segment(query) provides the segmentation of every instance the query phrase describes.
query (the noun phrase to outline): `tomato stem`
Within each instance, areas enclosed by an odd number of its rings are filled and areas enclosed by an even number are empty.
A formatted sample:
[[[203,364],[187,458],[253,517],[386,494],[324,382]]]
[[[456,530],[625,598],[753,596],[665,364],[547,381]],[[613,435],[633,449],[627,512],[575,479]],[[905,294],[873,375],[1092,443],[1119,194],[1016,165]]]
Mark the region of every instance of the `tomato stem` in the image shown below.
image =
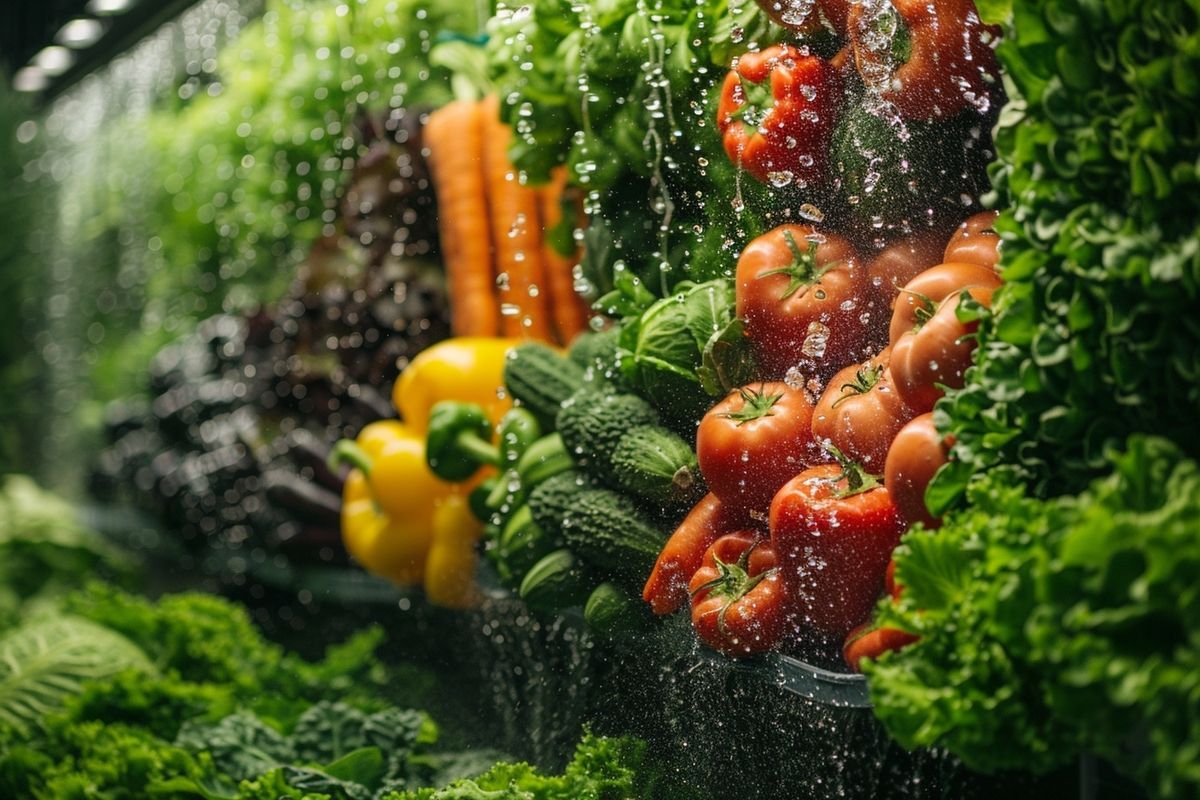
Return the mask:
[[[914,323],[913,332],[920,330],[935,314],[938,306],[929,296],[909,289],[901,288],[900,292],[916,298],[914,313]]]
[[[721,417],[735,421],[739,427],[748,422],[774,415],[773,408],[783,397],[782,393],[768,395],[761,386],[757,389],[746,387],[741,388],[737,391],[743,402],[742,409],[722,414]]]
[[[760,542],[755,542],[742,553],[736,563],[724,563],[719,557],[714,555],[714,562],[718,571],[718,577],[703,584],[691,593],[693,597],[702,592],[726,600],[718,613],[718,626],[723,633],[727,630],[725,618],[730,607],[748,595],[763,581],[775,573],[778,568],[774,567],[754,576],[748,574],[749,557]]]
[[[862,366],[856,371],[854,380],[844,384],[839,388],[840,397],[832,403],[831,408],[836,409],[839,404],[852,397],[868,393],[881,379],[884,369],[882,364],[871,365],[867,364]],[[846,393],[847,388],[850,392]]]
[[[779,299],[786,300],[799,291],[802,298],[812,285],[820,283],[822,277],[841,262],[835,262],[818,267],[816,261],[817,243],[810,240],[807,252],[801,250],[791,231],[785,231],[783,236],[793,258],[792,262],[787,266],[758,273],[758,279],[775,275],[788,275],[790,279],[789,284]]]
[[[835,489],[833,493],[836,498],[842,499],[866,492],[882,486],[880,476],[869,473],[860,465],[853,461],[830,442],[826,442],[824,448],[838,463],[843,471],[829,480],[835,484],[845,480],[847,484],[846,489]]]

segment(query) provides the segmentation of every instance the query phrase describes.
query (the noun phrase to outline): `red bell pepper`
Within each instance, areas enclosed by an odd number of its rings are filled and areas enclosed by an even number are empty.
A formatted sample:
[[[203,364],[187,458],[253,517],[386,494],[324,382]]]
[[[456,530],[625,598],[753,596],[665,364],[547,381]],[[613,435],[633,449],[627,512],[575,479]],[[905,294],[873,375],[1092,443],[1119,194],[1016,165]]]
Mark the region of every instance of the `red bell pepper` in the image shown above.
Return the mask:
[[[841,81],[837,70],[827,61],[788,45],[776,45],[757,52],[749,52],[738,57],[724,83],[718,109],[717,122],[728,158],[759,180],[780,187],[794,183],[801,188],[819,181],[823,173],[841,94]]]
[[[787,591],[772,546],[761,536],[751,531],[740,531],[720,537],[705,553],[703,563],[690,582],[692,622],[700,640],[717,651],[734,657],[766,652],[776,647],[784,637],[790,616]]]

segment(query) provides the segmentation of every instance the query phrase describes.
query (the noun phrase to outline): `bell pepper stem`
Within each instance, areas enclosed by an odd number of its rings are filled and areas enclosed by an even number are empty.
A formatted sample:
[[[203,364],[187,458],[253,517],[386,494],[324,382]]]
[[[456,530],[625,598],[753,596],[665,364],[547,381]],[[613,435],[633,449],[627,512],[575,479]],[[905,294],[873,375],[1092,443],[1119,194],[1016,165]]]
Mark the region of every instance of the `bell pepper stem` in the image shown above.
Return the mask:
[[[351,439],[342,439],[334,444],[327,458],[327,464],[331,471],[337,472],[343,464],[349,464],[353,467],[358,469],[365,475],[369,476],[372,465],[372,461],[366,452]]]
[[[499,449],[472,432],[461,432],[457,438],[455,443],[458,448],[479,460],[481,464],[496,466],[500,461]]]

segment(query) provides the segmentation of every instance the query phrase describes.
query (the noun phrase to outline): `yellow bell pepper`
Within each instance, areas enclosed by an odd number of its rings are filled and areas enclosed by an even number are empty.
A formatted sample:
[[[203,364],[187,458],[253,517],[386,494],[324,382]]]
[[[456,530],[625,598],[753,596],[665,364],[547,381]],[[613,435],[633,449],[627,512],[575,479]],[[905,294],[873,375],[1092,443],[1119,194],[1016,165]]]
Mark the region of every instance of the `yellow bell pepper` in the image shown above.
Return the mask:
[[[434,512],[433,539],[426,565],[424,581],[425,593],[430,602],[440,606],[452,608],[467,608],[476,604],[479,598],[479,591],[474,581],[478,558],[477,544],[484,527],[471,512],[465,496],[454,494],[441,498]]]
[[[333,459],[354,464],[343,491],[342,534],[347,551],[368,571],[404,585],[423,585],[430,603],[456,608],[469,607],[479,594],[474,582],[478,541],[483,527],[471,512],[466,497],[494,469],[482,469],[468,481],[454,485],[440,480],[428,468],[425,449],[430,411],[436,403],[448,400],[480,404],[494,426],[512,406],[503,389],[503,368],[508,352],[518,340],[476,337],[446,340],[422,352],[408,366],[394,386],[393,399],[404,421],[385,420],[366,425],[355,442],[343,441],[335,445]]]
[[[386,420],[366,426],[355,443],[341,441],[335,448],[335,457],[355,464],[344,486],[341,520],[343,540],[348,552],[368,571],[404,585],[419,585],[424,577],[425,565],[433,537],[434,502],[452,491],[451,486],[435,478],[425,465],[424,440],[398,421]]]
[[[430,411],[436,403],[447,400],[475,403],[484,407],[490,420],[495,425],[511,406],[511,401],[503,391],[503,370],[508,351],[521,342],[515,339],[479,337],[460,337],[443,341],[423,351],[406,367],[393,387],[393,402],[407,424],[422,434],[426,432]]]

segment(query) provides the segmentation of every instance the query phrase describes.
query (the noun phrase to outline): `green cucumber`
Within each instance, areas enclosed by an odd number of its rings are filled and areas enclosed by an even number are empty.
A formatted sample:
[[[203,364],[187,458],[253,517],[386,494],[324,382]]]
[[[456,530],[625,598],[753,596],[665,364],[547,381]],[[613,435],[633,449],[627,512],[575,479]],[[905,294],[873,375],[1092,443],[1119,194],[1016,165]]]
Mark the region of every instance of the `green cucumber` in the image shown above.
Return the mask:
[[[591,586],[583,566],[570,550],[560,549],[547,555],[534,564],[522,581],[519,590],[520,597],[532,609],[537,611],[552,612],[580,604],[588,597]]]

